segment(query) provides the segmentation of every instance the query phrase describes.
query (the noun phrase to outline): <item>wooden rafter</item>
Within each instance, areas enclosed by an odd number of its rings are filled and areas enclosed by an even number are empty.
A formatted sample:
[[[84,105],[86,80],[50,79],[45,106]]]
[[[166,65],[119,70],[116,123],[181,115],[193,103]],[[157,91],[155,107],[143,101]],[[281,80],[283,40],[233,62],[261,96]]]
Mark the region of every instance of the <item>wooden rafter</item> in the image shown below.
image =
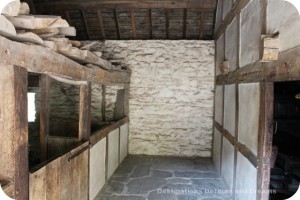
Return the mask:
[[[40,13],[44,13],[53,12],[58,12],[85,9],[92,9],[109,8],[113,9],[118,8],[123,8],[136,9],[134,8],[149,9],[161,8],[168,9],[186,9],[190,8],[197,9],[209,9],[214,10],[216,6],[216,0],[207,1],[191,0],[178,0],[174,1],[168,0],[164,1],[146,0],[147,1],[134,0],[130,1],[130,0],[125,1],[123,0],[118,0],[114,1],[95,1],[91,2],[77,1],[52,1],[36,3],[36,8]],[[49,10],[50,6],[52,8]]]
[[[136,27],[136,21],[134,13],[134,11],[132,8],[130,11],[131,20],[132,34],[133,39],[136,39],[137,38]]]
[[[117,9],[114,9],[114,13],[115,23],[116,28],[117,38],[120,39],[121,38],[120,35],[120,30],[119,26],[120,28],[119,24],[118,15]]]
[[[199,39],[202,39],[203,35],[204,27],[204,21],[205,11],[202,10],[200,14],[200,18],[199,31]]]
[[[102,14],[100,9],[97,9],[97,15],[100,31],[103,39],[106,39],[105,30],[104,31],[103,21]]]
[[[87,39],[90,40],[90,36],[89,29],[87,23],[86,16],[84,10],[79,11],[81,12],[81,15],[84,26],[86,31]]]
[[[105,122],[106,120],[106,85],[102,85],[102,121]]]
[[[69,24],[71,24],[71,20],[69,11],[65,11],[65,15],[66,19],[67,20]]]
[[[169,39],[169,11],[167,8],[165,11],[165,16],[166,20],[165,18],[166,22],[166,38]]]
[[[186,39],[187,25],[187,9],[184,9],[183,20],[183,39]]]
[[[152,26],[153,28],[152,23],[152,9],[149,9],[148,13],[149,21],[149,36],[151,40],[153,37],[153,33]]]

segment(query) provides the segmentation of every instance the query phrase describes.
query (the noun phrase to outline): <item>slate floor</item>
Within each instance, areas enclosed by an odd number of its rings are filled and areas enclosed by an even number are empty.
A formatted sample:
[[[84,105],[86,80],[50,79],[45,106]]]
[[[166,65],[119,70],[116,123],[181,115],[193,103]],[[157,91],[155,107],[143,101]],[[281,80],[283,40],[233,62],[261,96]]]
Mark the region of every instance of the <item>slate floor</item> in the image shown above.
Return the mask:
[[[209,158],[198,158],[194,159],[166,157],[142,156],[135,156],[131,155],[126,158],[112,177],[111,181],[107,184],[97,196],[94,200],[231,200],[231,197],[223,182],[219,177],[215,170],[211,161]]]

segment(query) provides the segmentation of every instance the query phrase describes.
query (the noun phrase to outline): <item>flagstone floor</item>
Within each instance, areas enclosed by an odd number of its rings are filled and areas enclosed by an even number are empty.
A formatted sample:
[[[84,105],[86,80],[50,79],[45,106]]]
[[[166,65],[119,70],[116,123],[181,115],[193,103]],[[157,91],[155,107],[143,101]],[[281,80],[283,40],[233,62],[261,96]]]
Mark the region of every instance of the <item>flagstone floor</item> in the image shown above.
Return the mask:
[[[214,168],[210,158],[197,158],[193,159],[185,158],[163,157],[147,156],[135,156],[131,155],[126,158],[112,177],[109,183],[105,185],[101,192],[97,196],[94,200],[231,200],[231,196],[225,186],[223,182],[219,177]]]

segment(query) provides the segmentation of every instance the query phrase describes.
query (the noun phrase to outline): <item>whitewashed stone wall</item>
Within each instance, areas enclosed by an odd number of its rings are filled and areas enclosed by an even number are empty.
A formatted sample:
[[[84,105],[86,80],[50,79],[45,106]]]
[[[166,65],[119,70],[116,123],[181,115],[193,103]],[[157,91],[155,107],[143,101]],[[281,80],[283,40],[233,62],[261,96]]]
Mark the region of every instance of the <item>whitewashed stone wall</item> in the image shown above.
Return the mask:
[[[102,43],[101,50],[104,50],[104,57],[111,59],[121,59],[132,71],[130,95],[130,121],[129,144],[129,154],[136,154],[159,155],[184,156],[211,156],[212,144],[213,89],[214,85],[214,41],[105,41],[104,48]]]

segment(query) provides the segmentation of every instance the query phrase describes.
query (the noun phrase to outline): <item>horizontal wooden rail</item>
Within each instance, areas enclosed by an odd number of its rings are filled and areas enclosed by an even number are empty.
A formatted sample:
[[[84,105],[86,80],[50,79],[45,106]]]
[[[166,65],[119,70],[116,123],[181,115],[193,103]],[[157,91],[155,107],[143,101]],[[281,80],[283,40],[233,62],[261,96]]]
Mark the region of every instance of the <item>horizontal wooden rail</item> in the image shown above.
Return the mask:
[[[69,162],[80,155],[85,151],[89,149],[90,148],[89,144],[88,146],[84,147],[75,153],[70,156],[69,155],[68,162]]]
[[[242,83],[265,82],[263,81],[272,82],[276,82],[285,81],[300,80],[300,46],[297,47],[283,52],[280,52],[279,57],[277,61],[269,62],[262,62],[258,61],[254,63],[230,72],[224,75],[218,75],[216,79],[217,85],[225,85],[237,83]]]
[[[75,148],[74,146],[69,148],[66,152],[62,154],[47,160],[39,164],[31,169],[30,168],[30,173],[33,173],[44,167],[55,160],[66,155],[68,155],[68,161],[72,160],[73,158],[69,160],[70,157],[74,157],[74,155],[76,155],[75,158],[76,157],[82,153],[90,147],[88,142],[79,142],[77,146]],[[77,153],[80,152],[79,154]]]
[[[99,141],[104,138],[112,131],[116,129],[129,122],[129,117],[126,117],[122,119],[107,126],[102,129],[99,130],[93,133],[92,134],[90,138],[90,144],[93,145],[94,145]]]

